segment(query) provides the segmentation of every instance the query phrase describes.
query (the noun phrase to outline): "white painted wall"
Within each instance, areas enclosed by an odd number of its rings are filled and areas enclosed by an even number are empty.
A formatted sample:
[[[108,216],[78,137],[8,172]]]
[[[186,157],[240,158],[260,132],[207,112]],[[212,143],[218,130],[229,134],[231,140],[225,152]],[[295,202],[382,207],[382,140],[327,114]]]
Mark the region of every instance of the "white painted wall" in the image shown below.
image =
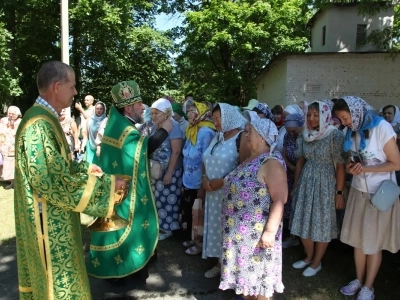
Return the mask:
[[[266,72],[264,76],[258,78],[262,78],[262,82],[257,82],[257,100],[263,103],[266,103],[270,106],[271,110],[273,106],[270,105],[270,103],[284,103],[286,100],[286,89],[287,67],[287,63],[286,58],[272,67],[273,72]]]
[[[400,105],[400,89],[399,80],[400,58],[393,61],[386,53],[334,53],[318,54],[309,53],[302,55],[290,55],[283,61],[260,75],[257,79],[257,94],[259,101],[268,103],[272,107],[277,104],[286,105],[304,100],[310,101],[314,100],[335,98],[347,95],[359,96],[377,109],[389,104]],[[307,91],[307,85],[314,88],[314,91]]]
[[[372,31],[377,29],[381,30],[385,27],[389,26],[393,26],[394,12],[393,6],[388,6],[386,10],[382,9],[379,13],[372,17],[366,17],[358,14],[358,6],[331,6],[322,11],[317,14],[311,29],[311,34],[312,52],[337,52],[374,51],[373,47],[369,45],[361,49],[356,49],[356,40],[357,24],[367,24],[367,35]],[[322,44],[322,30],[323,26],[326,26],[326,42],[324,47]]]

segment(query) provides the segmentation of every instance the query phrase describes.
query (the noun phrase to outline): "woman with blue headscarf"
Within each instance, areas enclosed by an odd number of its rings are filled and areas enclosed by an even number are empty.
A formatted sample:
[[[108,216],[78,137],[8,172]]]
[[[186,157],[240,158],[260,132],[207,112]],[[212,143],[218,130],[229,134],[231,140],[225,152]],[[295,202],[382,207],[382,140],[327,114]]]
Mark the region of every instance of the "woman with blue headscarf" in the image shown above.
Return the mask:
[[[381,117],[377,115],[373,108],[359,97],[346,96],[337,100],[333,108],[335,114],[347,128],[344,145],[344,150],[350,154],[350,159],[345,168],[353,177],[346,208],[341,235],[341,241],[353,247],[356,269],[356,279],[340,289],[341,293],[345,295],[353,295],[358,293],[357,299],[374,299],[374,293],[373,284],[380,267],[382,256],[382,250],[387,250],[393,253],[399,252],[400,246],[400,204],[397,200],[388,211],[382,212],[371,205],[371,194],[375,193],[384,179],[396,182],[393,172],[400,169],[400,154],[396,144],[396,135],[391,125]]]
[[[86,152],[85,159],[87,162],[97,164],[98,160],[98,154],[101,154],[97,150],[97,146],[99,146],[101,141],[97,140],[96,142],[97,135],[101,127],[104,128],[107,121],[106,112],[106,105],[102,102],[96,102],[94,114],[88,119],[87,124],[87,128],[83,130],[82,135],[83,133],[83,140],[81,146],[81,151],[86,148]]]
[[[299,113],[294,113],[285,116],[284,125],[286,129],[286,133],[284,137],[282,155],[285,161],[287,168],[287,178],[289,194],[287,203],[285,205],[283,218],[289,222],[290,224],[292,215],[293,208],[292,197],[292,193],[294,186],[294,180],[297,160],[296,151],[296,141],[299,134],[301,134],[304,128],[304,115]],[[299,245],[300,243],[296,236],[292,235],[286,239],[282,243],[282,247],[286,248]]]

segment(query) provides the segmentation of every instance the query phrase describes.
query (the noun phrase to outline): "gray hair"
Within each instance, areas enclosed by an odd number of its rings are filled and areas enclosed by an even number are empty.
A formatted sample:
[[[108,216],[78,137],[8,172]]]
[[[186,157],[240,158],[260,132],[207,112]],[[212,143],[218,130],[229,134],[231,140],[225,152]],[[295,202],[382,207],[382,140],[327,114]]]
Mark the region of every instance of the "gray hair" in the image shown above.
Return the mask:
[[[74,73],[73,69],[68,65],[62,62],[58,61],[49,61],[44,64],[39,71],[37,75],[37,85],[39,92],[44,91],[54,82],[65,82],[68,77],[69,72]]]

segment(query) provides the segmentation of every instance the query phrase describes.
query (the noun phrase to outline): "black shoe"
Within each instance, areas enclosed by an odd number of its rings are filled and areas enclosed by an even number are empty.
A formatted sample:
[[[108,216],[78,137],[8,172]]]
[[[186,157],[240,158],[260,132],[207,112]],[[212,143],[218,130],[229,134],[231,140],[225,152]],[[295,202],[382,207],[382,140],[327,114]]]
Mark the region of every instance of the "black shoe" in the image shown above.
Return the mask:
[[[107,282],[113,286],[125,286],[127,283],[125,279],[125,277],[121,278],[113,278],[105,279]]]

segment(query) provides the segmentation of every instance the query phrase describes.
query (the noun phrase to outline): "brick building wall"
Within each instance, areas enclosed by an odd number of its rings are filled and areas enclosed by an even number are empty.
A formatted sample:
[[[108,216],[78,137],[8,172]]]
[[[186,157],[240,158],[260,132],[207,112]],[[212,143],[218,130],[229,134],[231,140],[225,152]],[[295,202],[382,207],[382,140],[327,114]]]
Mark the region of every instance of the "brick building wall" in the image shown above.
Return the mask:
[[[335,98],[346,95],[352,95],[359,96],[377,109],[388,104],[400,105],[400,58],[393,60],[387,53],[306,53],[299,55],[289,55],[270,65],[257,77],[257,95],[259,101],[267,103],[271,106],[278,104],[286,105],[304,100],[311,101],[321,99]]]

